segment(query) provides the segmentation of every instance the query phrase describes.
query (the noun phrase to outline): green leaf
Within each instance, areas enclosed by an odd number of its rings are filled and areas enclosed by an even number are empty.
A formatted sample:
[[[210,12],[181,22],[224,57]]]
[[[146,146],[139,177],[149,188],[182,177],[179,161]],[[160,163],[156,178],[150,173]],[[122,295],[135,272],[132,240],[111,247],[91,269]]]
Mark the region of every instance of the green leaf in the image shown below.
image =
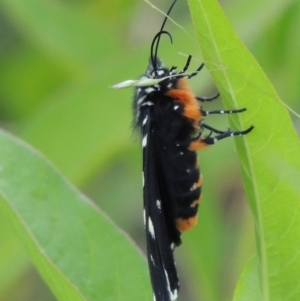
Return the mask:
[[[215,0],[189,0],[190,9],[205,62],[222,96],[226,108],[236,108],[247,107],[247,112],[229,118],[233,129],[245,129],[252,124],[256,127],[249,135],[235,139],[238,153],[240,157],[245,187],[255,222],[258,262],[257,277],[262,301],[275,300],[298,300],[300,293],[299,279],[300,263],[298,257],[300,253],[300,216],[299,212],[300,178],[300,144],[286,109],[278,97],[274,89],[255,60],[240,41],[218,4]],[[253,285],[253,276],[244,278],[245,287]],[[253,293],[252,300],[256,300],[257,295]],[[235,301],[242,300],[236,297]]]
[[[9,218],[0,203],[0,219],[1,223],[0,232],[0,240],[1,244],[0,253],[0,265],[1,269],[0,278],[0,296],[3,291],[10,285],[13,280],[20,276],[20,271],[25,269],[28,265],[28,258],[25,253],[19,241],[15,237],[15,232],[12,226]]]
[[[258,279],[258,269],[259,265],[257,256],[255,256],[249,262],[246,266],[242,274],[239,282],[235,291],[234,300],[242,301],[246,301],[261,300],[261,294],[260,287]]]
[[[26,246],[37,268],[58,299],[66,301],[85,300],[150,300],[150,283],[145,260],[139,251],[129,239],[95,205],[67,182],[58,171],[53,168],[49,162],[29,146],[1,131],[0,136],[0,185],[1,203],[9,214],[17,229],[19,235]]]

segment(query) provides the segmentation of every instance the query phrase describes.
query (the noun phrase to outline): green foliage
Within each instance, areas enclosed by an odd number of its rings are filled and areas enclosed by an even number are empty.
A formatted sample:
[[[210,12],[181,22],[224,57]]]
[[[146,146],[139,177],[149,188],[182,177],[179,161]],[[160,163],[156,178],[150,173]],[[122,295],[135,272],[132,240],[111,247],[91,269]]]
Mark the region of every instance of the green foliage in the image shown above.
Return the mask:
[[[255,125],[255,131],[242,139],[237,140],[237,149],[240,156],[245,186],[255,222],[257,247],[258,265],[256,277],[260,280],[254,280],[257,286],[253,297],[248,289],[247,300],[296,300],[300,294],[298,274],[300,270],[300,262],[297,258],[300,250],[300,232],[295,229],[300,229],[300,216],[298,212],[300,191],[298,183],[300,179],[300,144],[288,114],[273,88],[253,58],[244,47],[225,18],[222,11],[215,1],[189,0],[194,22],[204,58],[220,91],[226,106],[231,107],[247,107],[249,114],[244,114],[230,120],[234,127],[243,128],[249,125],[249,118]],[[253,287],[253,273],[249,272],[243,279],[244,286],[239,286],[234,300],[246,300],[239,297],[248,286]],[[259,297],[255,294],[261,289]]]
[[[141,247],[144,243],[142,220],[141,156],[138,144],[130,129],[132,90],[114,91],[108,87],[123,80],[137,78],[146,68],[151,40],[160,26],[162,17],[141,1],[69,1],[3,0],[0,4],[0,118],[2,126],[40,151],[42,155],[10,134],[0,131],[0,220],[0,299],[6,301],[96,300],[151,300],[150,286],[146,263],[138,250],[116,224],[127,231]],[[241,162],[243,179],[252,214],[248,210],[242,190],[237,158],[232,141],[227,140],[199,154],[204,180],[204,200],[199,212],[200,220],[196,228],[183,236],[183,244],[176,253],[182,287],[180,300],[228,301],[257,300],[298,300],[299,291],[297,275],[299,271],[299,216],[298,212],[299,180],[299,142],[287,113],[264,74],[239,40],[215,0],[189,0],[190,9],[205,62],[227,108],[246,107],[249,111],[229,119],[231,127],[241,129],[254,123],[255,130],[246,137],[234,139]],[[300,4],[297,0],[232,0],[224,3],[223,9],[247,46],[259,62],[284,101],[299,112],[300,76],[299,36]],[[174,45],[163,39],[158,53],[168,65],[183,65],[186,58],[177,55],[177,51],[191,54],[199,59],[198,44],[169,22],[167,29],[172,33]],[[214,93],[208,73],[204,71],[191,82],[196,93],[203,96]],[[186,4],[179,0],[171,16],[192,33],[191,21]],[[55,295],[51,295],[32,270],[23,245],[35,266]],[[206,120],[219,129],[228,127],[222,117]],[[95,201],[95,205],[75,189],[64,176]],[[171,2],[152,1],[165,11]],[[51,160],[60,171],[53,168],[44,155]],[[200,63],[193,59],[191,70]],[[204,107],[221,107],[219,102]]]
[[[146,262],[125,235],[96,207],[87,199],[72,187],[46,160],[28,146],[1,131],[0,139],[1,149],[0,155],[1,169],[1,189],[2,201],[17,229],[19,236],[27,248],[36,266],[59,300],[131,300],[148,300],[151,295],[147,281],[149,277],[146,271]]]

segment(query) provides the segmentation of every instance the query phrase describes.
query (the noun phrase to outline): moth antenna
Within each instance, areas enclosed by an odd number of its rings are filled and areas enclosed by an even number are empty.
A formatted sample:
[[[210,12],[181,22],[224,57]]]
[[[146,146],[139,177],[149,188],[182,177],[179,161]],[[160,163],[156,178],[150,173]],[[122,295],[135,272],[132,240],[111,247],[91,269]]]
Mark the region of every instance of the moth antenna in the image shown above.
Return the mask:
[[[174,0],[169,9],[167,13],[166,14],[165,18],[161,27],[160,31],[163,31],[165,25],[169,15],[170,15],[170,13],[174,6],[177,1],[178,0]]]
[[[158,48],[160,40],[161,33],[163,32],[167,33],[163,30],[166,23],[168,19],[168,17],[175,4],[177,1],[178,0],[174,0],[169,9],[165,17],[159,32],[158,35],[155,36],[152,43],[151,50],[151,58],[153,66],[154,71],[157,76],[157,71],[156,73],[157,67],[157,56]],[[153,51],[154,45],[155,45],[155,49],[154,56],[153,55]],[[172,40],[171,35],[168,33],[170,37],[172,42]],[[156,46],[155,43],[155,41],[157,41],[156,44]],[[154,63],[156,64],[153,64]]]
[[[156,75],[157,75],[157,48],[154,50],[156,51],[154,55],[153,51],[155,46],[156,41],[160,39],[160,36],[163,34],[167,34],[170,38],[172,44],[173,42],[172,37],[170,33],[167,31],[161,31],[157,33],[153,39],[151,46],[151,60],[153,67],[153,69]]]
[[[150,2],[151,1],[145,0],[143,1],[145,2],[158,12],[163,15],[171,22],[185,33],[193,42],[198,43],[197,39],[193,36],[182,26],[173,19],[168,15],[167,15],[161,10]]]

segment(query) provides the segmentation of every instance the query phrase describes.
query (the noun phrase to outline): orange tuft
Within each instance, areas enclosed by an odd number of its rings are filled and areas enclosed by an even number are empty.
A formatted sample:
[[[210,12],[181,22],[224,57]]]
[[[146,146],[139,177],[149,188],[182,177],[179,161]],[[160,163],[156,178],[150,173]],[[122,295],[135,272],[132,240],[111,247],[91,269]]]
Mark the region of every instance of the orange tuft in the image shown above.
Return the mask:
[[[164,94],[166,95],[177,100],[179,103],[185,106],[188,105],[194,106],[198,108],[198,103],[193,93],[190,92],[185,90],[175,89],[170,89]]]
[[[192,190],[197,189],[197,188],[202,186],[203,179],[203,175],[201,174],[197,182],[192,186]],[[195,207],[200,204],[201,200],[202,200],[202,196],[200,195],[199,199],[198,199],[193,202],[191,202],[193,203],[189,206],[193,208],[194,207]]]
[[[200,176],[198,182],[197,181],[198,187],[201,187],[203,182],[203,174],[200,174]]]
[[[191,151],[195,151],[201,149],[203,149],[207,147],[207,144],[201,140],[195,140],[197,141],[193,141],[188,148]]]
[[[190,206],[192,208],[193,208],[200,204],[202,199],[202,197],[201,195],[199,199],[194,201]]]
[[[201,174],[197,182],[194,183],[191,189],[192,190],[194,190],[198,188],[199,187],[201,187],[203,179],[203,178],[202,174]]]
[[[195,120],[198,124],[201,118],[201,114],[198,107],[197,107],[190,105],[186,105],[184,109],[183,115],[188,118],[194,120]]]
[[[198,216],[196,215],[187,219],[179,218],[176,219],[176,225],[177,229],[181,232],[184,232],[189,230],[197,224],[198,220]]]
[[[197,127],[202,117],[198,103],[193,93],[190,92],[185,89],[170,89],[164,94],[174,99],[175,101],[184,106],[184,110],[183,115],[189,119],[193,120],[195,123],[195,127]],[[185,84],[180,85],[181,86]]]
[[[185,79],[179,79],[177,83],[177,89],[184,90],[190,92],[191,92],[191,89],[189,85],[187,80]]]

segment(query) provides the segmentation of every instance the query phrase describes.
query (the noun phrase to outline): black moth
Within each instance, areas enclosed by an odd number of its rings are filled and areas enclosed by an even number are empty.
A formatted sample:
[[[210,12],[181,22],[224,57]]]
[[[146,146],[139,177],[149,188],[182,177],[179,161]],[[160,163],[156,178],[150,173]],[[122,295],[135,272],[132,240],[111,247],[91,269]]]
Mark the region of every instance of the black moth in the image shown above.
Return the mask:
[[[181,233],[190,229],[197,223],[197,213],[201,198],[202,175],[198,164],[196,151],[227,137],[244,135],[253,130],[253,125],[244,131],[220,131],[204,123],[203,117],[212,114],[229,114],[242,112],[247,109],[231,110],[203,111],[198,102],[211,101],[218,98],[219,94],[212,97],[197,97],[191,91],[186,80],[197,75],[204,65],[203,63],[194,73],[186,74],[192,56],[188,57],[186,64],[180,73],[176,71],[176,67],[166,68],[157,56],[159,42],[161,35],[165,34],[172,38],[169,32],[163,30],[167,17],[166,17],[158,34],[154,37],[151,47],[150,63],[144,75],[137,81],[129,80],[113,86],[118,89],[135,85],[134,105],[134,123],[141,133],[143,153],[143,179],[144,217],[147,245],[147,255],[154,297],[155,301],[169,301],[178,299],[179,281],[176,270],[173,253],[174,249],[181,244]],[[204,128],[212,133],[208,136],[201,135]],[[166,16],[168,16],[177,0],[174,0]],[[210,135],[215,132],[215,136]]]

